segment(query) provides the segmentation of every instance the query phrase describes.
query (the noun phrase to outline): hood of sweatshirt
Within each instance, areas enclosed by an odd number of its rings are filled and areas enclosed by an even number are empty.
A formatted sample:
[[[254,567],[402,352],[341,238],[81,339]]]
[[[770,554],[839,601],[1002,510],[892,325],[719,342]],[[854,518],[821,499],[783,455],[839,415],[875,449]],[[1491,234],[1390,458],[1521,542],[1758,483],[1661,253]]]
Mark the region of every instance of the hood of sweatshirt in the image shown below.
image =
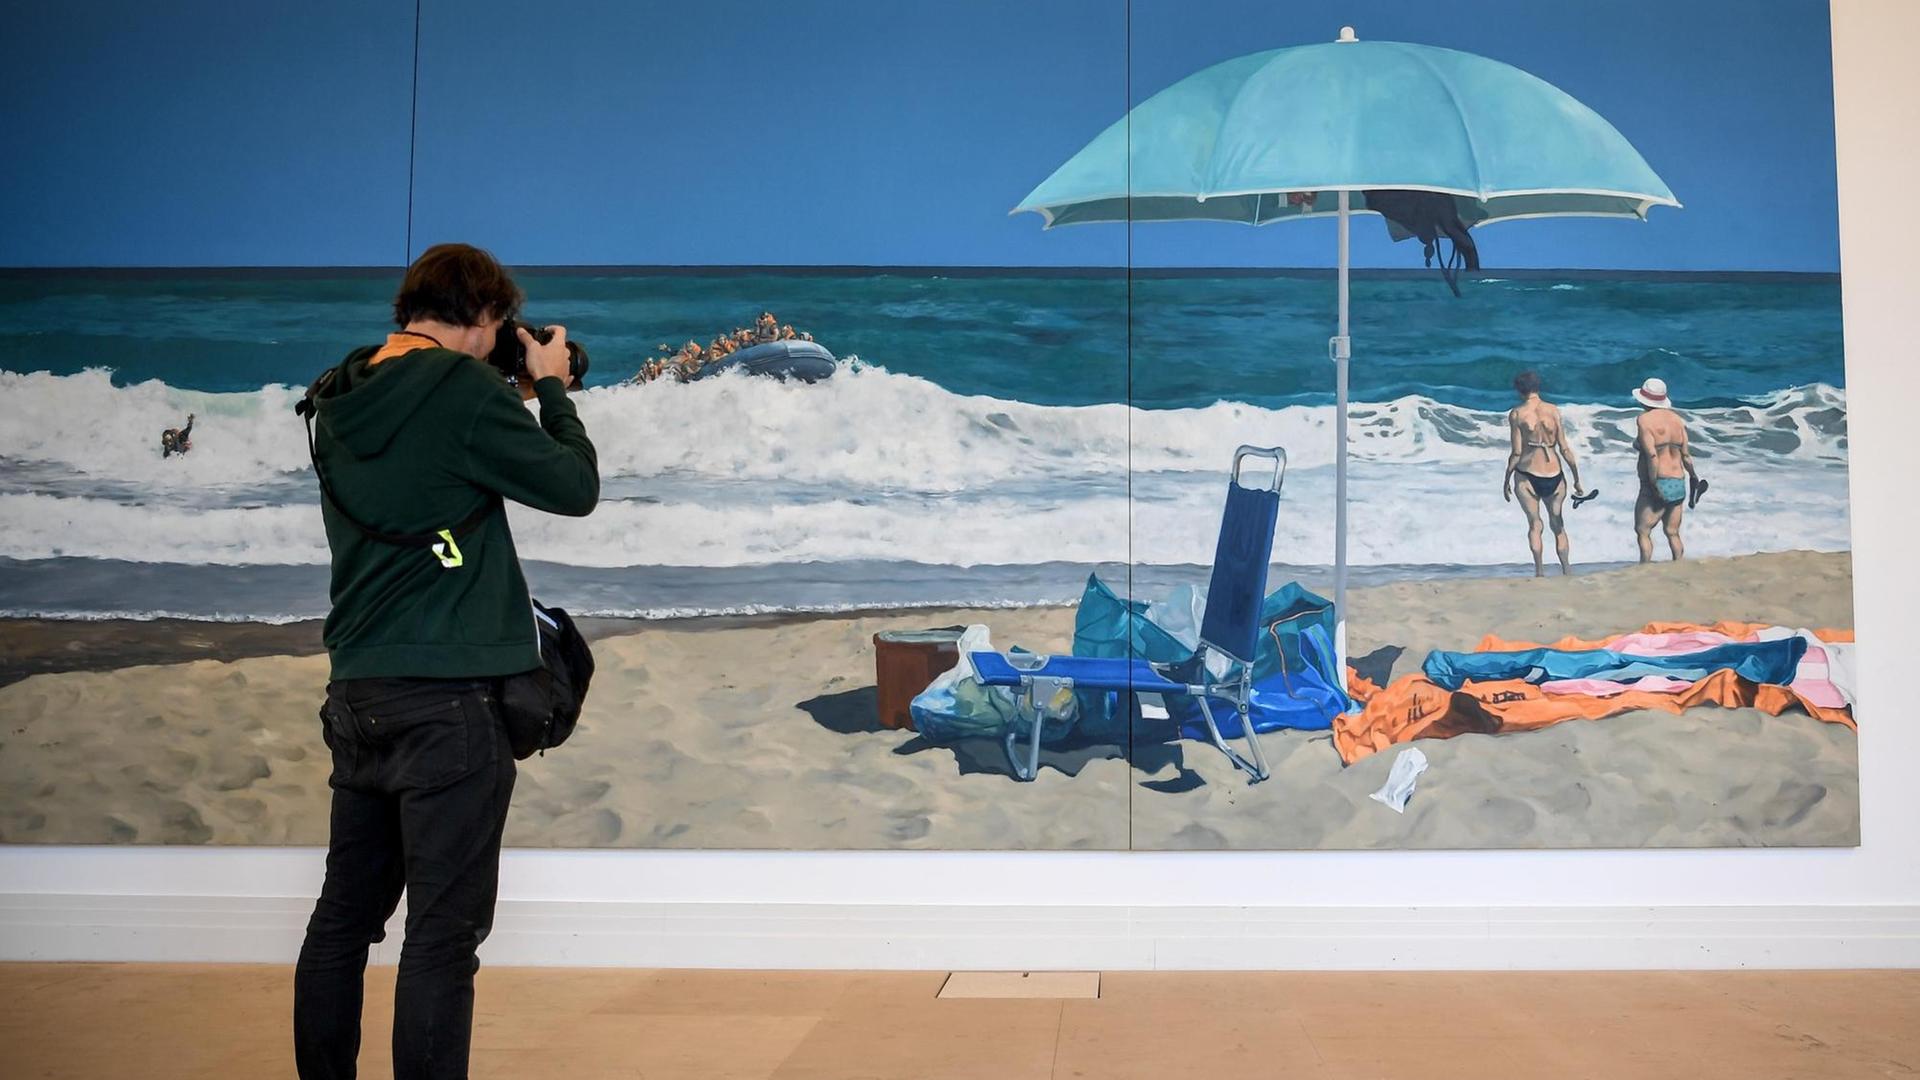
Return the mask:
[[[376,364],[369,362],[381,347],[371,346],[355,351],[339,364],[315,397],[315,420],[338,446],[360,459],[378,456],[427,401],[437,386],[473,359],[447,349],[425,348],[394,356]]]

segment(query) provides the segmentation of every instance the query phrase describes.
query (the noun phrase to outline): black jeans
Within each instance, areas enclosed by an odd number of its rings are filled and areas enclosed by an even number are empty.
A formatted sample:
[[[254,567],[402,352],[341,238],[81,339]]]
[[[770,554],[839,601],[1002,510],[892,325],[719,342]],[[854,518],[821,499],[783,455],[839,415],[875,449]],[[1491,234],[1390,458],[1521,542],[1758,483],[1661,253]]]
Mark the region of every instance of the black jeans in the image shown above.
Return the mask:
[[[331,683],[321,715],[333,761],[331,830],[324,885],[311,917],[294,976],[294,1035],[297,1069],[303,1080],[353,1078],[359,1049],[364,975],[370,945],[381,939],[404,889],[408,903],[394,1005],[393,1060],[397,1079],[467,1077],[477,948],[491,927],[497,891],[499,852],[516,771],[491,684],[475,680],[368,679]]]

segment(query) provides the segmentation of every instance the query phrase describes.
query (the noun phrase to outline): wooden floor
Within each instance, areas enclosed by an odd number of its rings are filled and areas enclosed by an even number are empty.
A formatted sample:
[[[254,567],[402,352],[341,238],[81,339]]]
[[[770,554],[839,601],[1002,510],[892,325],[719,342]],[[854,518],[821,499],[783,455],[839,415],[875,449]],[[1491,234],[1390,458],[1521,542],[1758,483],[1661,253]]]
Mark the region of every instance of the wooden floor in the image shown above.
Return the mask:
[[[480,975],[473,1055],[474,1077],[687,1080],[1134,1078],[1360,1078],[1735,1078],[1920,1077],[1920,972],[1719,973],[1271,974],[1107,973],[1097,1000],[938,1000],[945,974],[488,969]],[[293,1076],[289,1047],[290,969],[281,967],[141,965],[0,965],[0,1074],[8,1078],[268,1078]],[[362,1076],[390,1076],[386,1046],[393,970],[371,970]]]

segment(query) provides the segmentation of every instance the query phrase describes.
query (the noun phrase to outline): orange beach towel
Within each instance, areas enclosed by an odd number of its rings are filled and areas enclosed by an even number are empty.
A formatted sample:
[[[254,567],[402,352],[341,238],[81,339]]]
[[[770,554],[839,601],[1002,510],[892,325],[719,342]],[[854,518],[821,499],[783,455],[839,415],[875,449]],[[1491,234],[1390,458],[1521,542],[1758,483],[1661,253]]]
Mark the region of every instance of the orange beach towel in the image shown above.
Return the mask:
[[[1333,726],[1334,743],[1344,763],[1349,765],[1375,752],[1418,738],[1446,738],[1461,734],[1531,730],[1573,719],[1597,719],[1635,709],[1657,709],[1677,713],[1694,706],[1753,707],[1774,716],[1796,706],[1821,720],[1856,727],[1849,710],[1816,707],[1787,687],[1752,683],[1727,670],[1716,672],[1678,693],[1628,690],[1608,697],[1547,694],[1537,686],[1518,680],[1466,682],[1459,691],[1447,691],[1418,672],[1403,676],[1383,689],[1349,669],[1349,693],[1363,705],[1360,712],[1336,716]],[[1723,622],[1707,625],[1665,622],[1649,624],[1641,633],[1719,632],[1741,639],[1765,624]],[[1532,643],[1506,641],[1488,634],[1474,651],[1508,651],[1543,647]],[[1602,648],[1622,634],[1592,641],[1568,637],[1545,647],[1568,649]],[[1814,635],[1824,641],[1852,641],[1852,631],[1820,629]]]

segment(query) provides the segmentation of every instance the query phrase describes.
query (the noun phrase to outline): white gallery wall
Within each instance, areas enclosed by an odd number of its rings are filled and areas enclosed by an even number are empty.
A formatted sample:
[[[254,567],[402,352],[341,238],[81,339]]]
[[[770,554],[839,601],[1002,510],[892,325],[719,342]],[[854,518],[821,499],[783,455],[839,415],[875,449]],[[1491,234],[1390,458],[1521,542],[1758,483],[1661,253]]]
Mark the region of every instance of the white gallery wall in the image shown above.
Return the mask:
[[[1860,689],[1861,847],[1849,850],[1383,853],[961,853],[507,852],[498,927],[482,954],[489,962],[824,967],[1445,967],[1920,966],[1920,706],[1908,682],[1920,649],[1919,499],[1913,483],[1920,466],[1920,260],[1915,260],[1910,207],[1920,160],[1920,67],[1909,54],[1920,35],[1920,1],[1833,0],[1833,31]],[[323,864],[317,849],[0,848],[0,959],[182,959],[291,961]],[[1754,222],[1754,243],[1765,243],[1766,222]]]

